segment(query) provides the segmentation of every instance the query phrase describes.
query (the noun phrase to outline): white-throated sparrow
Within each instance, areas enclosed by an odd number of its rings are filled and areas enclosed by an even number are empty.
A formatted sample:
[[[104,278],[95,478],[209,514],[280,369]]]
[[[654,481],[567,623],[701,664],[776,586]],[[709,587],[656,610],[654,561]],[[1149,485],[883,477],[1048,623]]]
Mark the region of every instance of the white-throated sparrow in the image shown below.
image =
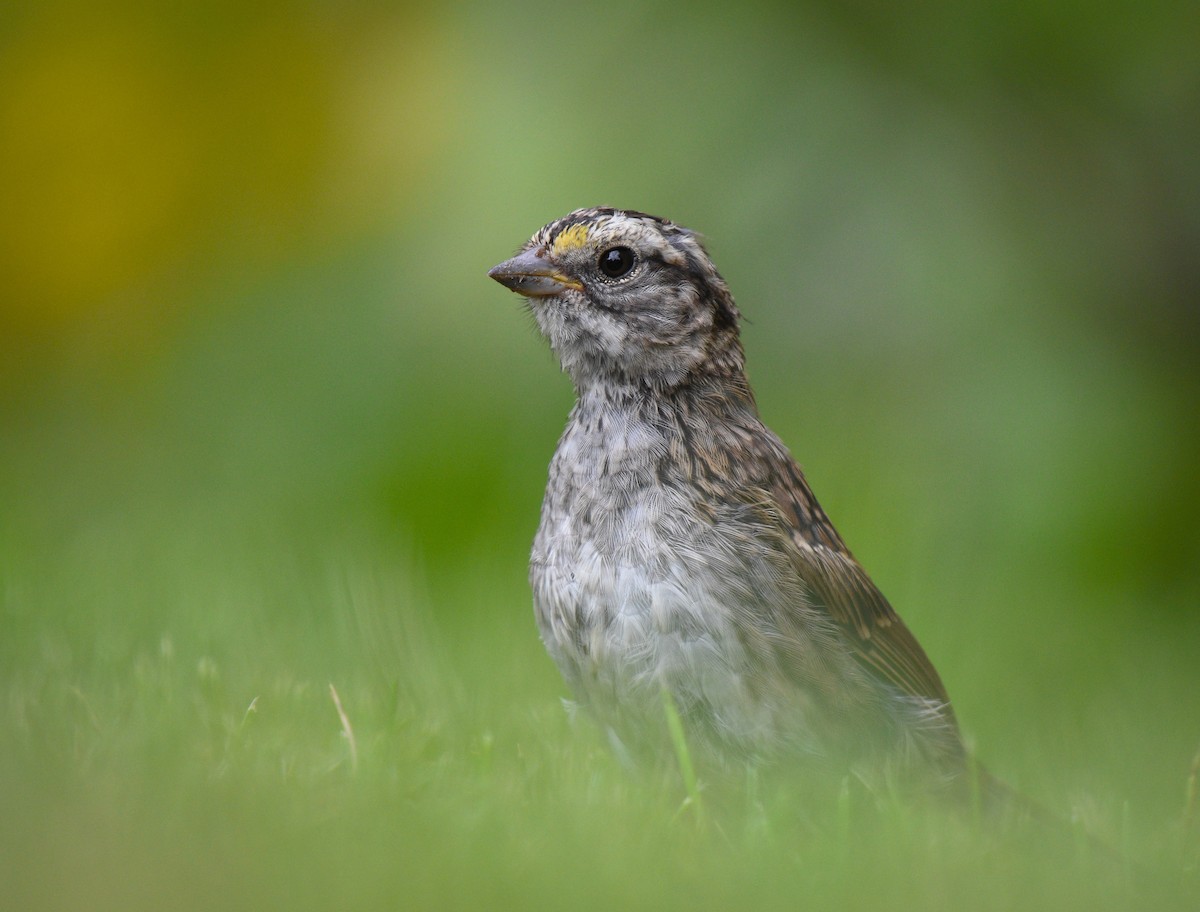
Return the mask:
[[[801,757],[838,768],[867,765],[951,781],[965,768],[965,752],[943,683],[919,644],[842,542],[783,443],[761,420],[745,374],[738,307],[693,231],[635,210],[579,209],[541,228],[514,257],[491,269],[489,276],[526,297],[541,330],[575,385],[577,401],[553,458],[530,568],[537,620],[545,644],[579,700],[630,749],[655,749],[665,738],[663,690],[671,695],[695,750],[722,763]]]

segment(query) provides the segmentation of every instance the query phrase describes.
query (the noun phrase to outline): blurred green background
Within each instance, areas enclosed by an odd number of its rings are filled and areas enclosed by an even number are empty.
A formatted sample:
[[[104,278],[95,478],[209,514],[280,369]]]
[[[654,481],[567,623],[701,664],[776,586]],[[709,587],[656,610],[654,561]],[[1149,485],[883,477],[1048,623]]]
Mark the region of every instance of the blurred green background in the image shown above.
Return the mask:
[[[744,339],[762,413],[802,461],[827,512],[935,659],[983,760],[1061,811],[1092,807],[1099,825],[1169,842],[1200,733],[1200,155],[1200,21],[1190,4],[1041,2],[728,4],[76,3],[49,1],[0,12],[0,687],[0,855],[11,907],[150,907],[175,888],[211,904],[228,869],[246,901],[390,901],[418,882],[425,902],[446,907],[501,893],[513,906],[570,892],[503,823],[540,794],[535,830],[570,829],[562,853],[620,840],[572,803],[605,761],[559,719],[560,681],[535,638],[524,572],[545,475],[572,393],[517,300],[485,277],[539,226],[575,207],[602,204],[646,209],[700,230],[747,317]],[[697,873],[668,855],[666,880],[638,896],[688,903]],[[633,862],[612,845],[591,902],[609,906],[631,880],[613,874]],[[360,731],[353,759],[325,688],[333,681]],[[463,848],[482,825],[489,849]],[[469,857],[477,878],[452,875]]]

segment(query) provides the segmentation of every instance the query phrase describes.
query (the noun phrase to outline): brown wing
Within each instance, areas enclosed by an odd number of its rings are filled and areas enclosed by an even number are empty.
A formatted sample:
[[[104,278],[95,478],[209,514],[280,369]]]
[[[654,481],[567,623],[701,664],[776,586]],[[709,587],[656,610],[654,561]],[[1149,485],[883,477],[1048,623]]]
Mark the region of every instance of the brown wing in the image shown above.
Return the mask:
[[[948,695],[935,669],[918,642],[844,544],[813,495],[799,467],[784,451],[775,453],[770,481],[772,495],[796,542],[800,574],[842,632],[856,659],[873,675],[895,686],[900,692],[945,703],[950,718]]]

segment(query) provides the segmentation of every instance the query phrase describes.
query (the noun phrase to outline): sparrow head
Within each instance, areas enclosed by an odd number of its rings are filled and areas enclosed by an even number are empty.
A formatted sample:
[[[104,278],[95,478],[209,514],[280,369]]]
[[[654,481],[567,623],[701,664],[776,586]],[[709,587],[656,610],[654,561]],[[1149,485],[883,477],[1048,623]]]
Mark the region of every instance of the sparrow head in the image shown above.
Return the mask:
[[[541,330],[578,389],[615,382],[667,390],[701,374],[741,373],[742,353],[738,337],[739,313],[727,286],[694,233],[667,220],[636,211],[607,208],[579,209],[541,228],[514,257],[491,269],[488,276],[526,297]]]

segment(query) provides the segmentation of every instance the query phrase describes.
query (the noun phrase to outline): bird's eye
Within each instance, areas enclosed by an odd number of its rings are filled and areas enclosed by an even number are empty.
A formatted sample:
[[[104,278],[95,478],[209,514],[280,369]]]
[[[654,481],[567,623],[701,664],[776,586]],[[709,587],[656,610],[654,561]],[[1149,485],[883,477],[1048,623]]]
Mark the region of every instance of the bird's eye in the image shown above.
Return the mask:
[[[607,249],[599,257],[599,268],[606,276],[612,279],[618,279],[628,274],[635,264],[635,256],[632,250],[627,247],[620,246]]]

